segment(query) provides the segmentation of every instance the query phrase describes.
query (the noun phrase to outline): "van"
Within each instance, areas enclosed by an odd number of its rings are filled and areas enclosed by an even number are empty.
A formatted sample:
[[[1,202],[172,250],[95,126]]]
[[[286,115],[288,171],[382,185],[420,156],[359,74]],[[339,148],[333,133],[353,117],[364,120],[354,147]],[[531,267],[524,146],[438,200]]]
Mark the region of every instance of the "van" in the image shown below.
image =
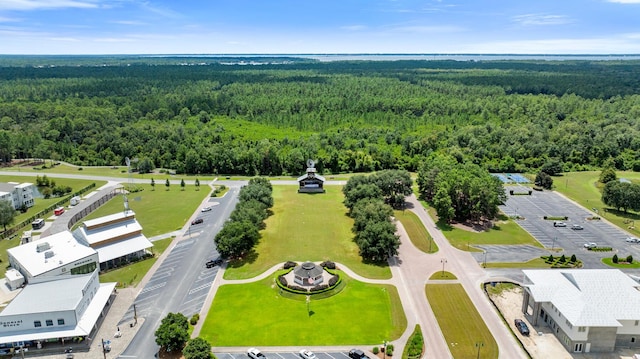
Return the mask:
[[[54,210],[54,215],[59,216],[63,214],[65,210],[64,207],[59,207]]]
[[[32,223],[32,229],[34,230],[41,229],[43,226],[44,228],[45,223],[44,219],[39,218],[39,219],[34,220]]]

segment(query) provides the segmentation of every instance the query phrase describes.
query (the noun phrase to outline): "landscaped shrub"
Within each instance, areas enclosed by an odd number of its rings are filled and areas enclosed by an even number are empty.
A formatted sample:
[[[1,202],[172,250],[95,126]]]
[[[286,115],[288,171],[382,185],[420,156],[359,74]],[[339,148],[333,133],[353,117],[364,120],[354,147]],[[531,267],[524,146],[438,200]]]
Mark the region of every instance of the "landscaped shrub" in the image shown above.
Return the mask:
[[[316,286],[315,286],[310,289],[311,292],[321,291],[322,290],[327,289],[330,287],[326,284],[321,284]]]
[[[377,346],[373,347],[372,352],[372,353],[377,355],[379,353],[379,349]]]
[[[393,348],[391,347],[392,348],[387,347],[386,351],[386,355],[388,356],[392,356],[393,354]]]
[[[330,261],[325,261],[321,263],[321,265],[323,268],[334,269],[336,268],[335,263],[336,262]]]
[[[292,261],[288,261],[283,265],[284,269],[288,269],[293,268],[298,265],[297,264],[297,263]]]
[[[619,262],[619,258],[618,258],[617,254],[614,254],[613,258],[612,256],[612,262],[617,264]]]
[[[566,262],[566,258],[564,254],[559,258],[558,262],[562,263]]]
[[[288,285],[287,279],[283,276],[285,275],[282,275],[278,277],[278,279],[283,286],[287,287]]]
[[[626,262],[630,264],[634,263],[633,262],[633,258],[632,255],[628,255],[626,258]]]
[[[329,279],[328,284],[329,287],[333,287],[338,281],[339,280],[339,276],[335,275]]]
[[[575,263],[577,260],[577,258],[575,254],[572,254],[570,261]]]
[[[293,290],[300,291],[307,291],[306,288],[301,287],[301,286],[290,284],[289,283],[286,287]]]
[[[422,355],[423,345],[424,347],[424,342],[421,331],[419,325],[416,325],[414,331],[405,348],[402,358],[405,359],[411,359],[418,358]]]
[[[549,255],[547,261],[548,263],[552,263],[554,260],[554,259],[553,255]]]
[[[394,347],[394,345],[392,344],[387,344],[386,347],[387,354],[389,351],[393,351]]]
[[[192,325],[196,325],[199,319],[199,314],[197,313],[193,315],[190,319],[190,324]]]

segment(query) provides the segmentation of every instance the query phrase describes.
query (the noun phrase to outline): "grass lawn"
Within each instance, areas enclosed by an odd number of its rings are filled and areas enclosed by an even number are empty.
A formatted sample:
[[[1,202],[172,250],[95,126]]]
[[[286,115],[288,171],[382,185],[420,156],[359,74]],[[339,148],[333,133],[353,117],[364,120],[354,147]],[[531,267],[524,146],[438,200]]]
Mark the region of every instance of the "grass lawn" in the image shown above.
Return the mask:
[[[346,215],[347,210],[342,203],[343,195],[339,186],[330,186],[325,194],[297,194],[297,186],[275,185],[273,189],[274,204],[273,213],[266,221],[266,229],[260,232],[262,236],[253,254],[240,261],[233,262],[225,272],[225,279],[234,279],[251,278],[265,271],[276,263],[288,261],[319,261],[330,260],[344,264],[362,276],[373,278],[391,278],[391,271],[386,263],[380,265],[363,263],[357,245],[352,241],[353,235],[351,231],[353,220]]]
[[[565,195],[589,210],[597,209],[600,216],[611,222],[620,228],[636,236],[640,236],[640,213],[631,211],[625,213],[612,208],[608,208],[601,200],[601,189],[603,185],[597,182],[601,171],[590,171],[588,172],[576,172],[564,173],[563,176],[553,177],[555,190]],[[630,172],[618,171],[616,173],[618,178],[624,178],[636,183],[640,180],[640,173],[636,172]],[[638,221],[638,226],[636,226],[634,221]]]
[[[438,251],[438,247],[430,235],[417,215],[411,211],[400,211],[396,210],[394,213],[395,218],[401,222],[414,246],[426,253],[434,253]]]
[[[480,350],[480,358],[498,358],[498,347],[493,337],[468,296],[462,286],[458,284],[426,284],[426,291],[427,298],[433,310],[451,353],[454,358],[476,358],[478,351],[475,343],[482,342],[483,346]]]
[[[128,195],[129,206],[135,213],[138,220],[143,228],[143,233],[147,238],[181,229],[199,205],[209,194],[210,188],[202,185],[200,191],[196,191],[194,186],[185,187],[183,192],[179,186],[173,186],[167,191],[163,183],[160,187],[157,182],[155,190],[149,185],[137,185],[144,190]],[[83,219],[87,220],[123,211],[123,200],[122,196],[116,196]],[[136,200],[139,196],[140,200]]]
[[[157,260],[159,256],[163,253],[170,244],[174,237],[172,237],[152,242],[154,246],[150,250],[154,253],[154,257],[134,263],[125,267],[110,271],[100,275],[100,281],[104,283],[109,282],[118,282],[118,287],[136,286],[142,279]]]
[[[399,338],[407,327],[407,322],[395,287],[363,283],[344,276],[347,285],[339,294],[325,299],[311,300],[308,313],[306,301],[288,299],[279,295],[273,276],[255,283],[236,285],[224,285],[219,288],[203,326],[200,336],[215,346],[296,346],[307,345],[314,346],[329,345],[374,344]]]
[[[544,259],[540,258],[535,258],[531,260],[526,262],[487,262],[485,268],[550,268],[550,264],[546,263]]]
[[[620,269],[635,269],[640,268],[640,262],[635,260],[632,263],[622,262],[626,260],[626,257],[621,256],[619,259],[619,263],[613,263],[612,258],[604,258],[603,257],[602,262],[608,266]]]
[[[434,273],[433,273],[429,280],[456,280],[457,278],[454,274],[447,271],[439,271]]]

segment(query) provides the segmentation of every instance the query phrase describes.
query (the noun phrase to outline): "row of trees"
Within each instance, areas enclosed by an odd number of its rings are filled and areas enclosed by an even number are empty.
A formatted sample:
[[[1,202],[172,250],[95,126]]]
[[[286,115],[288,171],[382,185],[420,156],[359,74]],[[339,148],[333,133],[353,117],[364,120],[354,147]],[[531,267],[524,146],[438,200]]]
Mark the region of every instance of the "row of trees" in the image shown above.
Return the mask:
[[[264,220],[270,215],[270,209],[273,205],[272,188],[271,183],[265,178],[259,177],[257,178],[252,178],[246,186],[242,187],[239,194],[239,201],[229,219],[214,239],[219,253],[223,257],[230,258],[239,257],[251,251],[260,238],[259,230],[264,229]]]
[[[345,196],[344,204],[349,210],[349,215],[355,220],[352,230],[355,234],[354,239],[359,248],[359,252],[362,258],[367,261],[378,262],[384,261],[390,256],[396,255],[399,244],[399,237],[395,234],[396,230],[395,224],[391,220],[393,213],[392,206],[399,208],[404,208],[404,198],[411,193],[412,179],[407,171],[393,170],[386,170],[367,176],[360,175],[351,177],[343,188],[343,192]]]
[[[492,171],[513,172],[538,170],[551,160],[562,170],[582,170],[600,167],[610,157],[617,170],[640,170],[640,129],[636,126],[640,113],[640,69],[631,62],[580,63],[403,61],[397,62],[323,63],[297,63],[248,69],[244,66],[173,66],[168,60],[147,60],[157,66],[60,66],[52,68],[0,67],[0,163],[6,163],[15,158],[49,158],[84,165],[121,165],[126,157],[141,159],[134,164],[143,173],[155,167],[171,168],[181,173],[229,173],[249,175],[296,175],[303,172],[306,158],[317,159],[319,173],[366,172],[387,169],[417,170],[423,159],[433,152],[448,152],[462,162],[472,161]]]
[[[621,182],[617,180],[611,180],[605,184],[602,194],[602,202],[609,206],[625,212],[629,210],[640,211],[640,184],[627,182]]]
[[[498,206],[506,201],[506,195],[501,181],[479,165],[467,162],[461,163],[451,156],[445,155],[432,155],[420,168],[417,179],[420,195],[432,204],[441,220],[448,222],[453,220],[462,221],[486,221],[495,218],[499,211]]]
[[[212,359],[214,357],[211,351],[211,345],[205,340],[199,337],[189,340],[189,323],[187,318],[181,313],[169,313],[166,317],[162,319],[161,323],[155,333],[156,343],[168,352],[182,351],[185,359]]]

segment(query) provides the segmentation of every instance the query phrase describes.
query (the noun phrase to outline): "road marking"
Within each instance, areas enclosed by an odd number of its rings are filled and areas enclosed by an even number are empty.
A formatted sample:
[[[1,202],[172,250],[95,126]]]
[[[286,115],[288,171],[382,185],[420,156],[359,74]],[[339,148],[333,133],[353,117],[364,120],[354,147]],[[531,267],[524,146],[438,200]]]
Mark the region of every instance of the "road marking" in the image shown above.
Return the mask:
[[[164,287],[167,283],[168,282],[163,282],[156,285],[149,287],[145,287],[139,294],[139,295],[143,293]]]
[[[202,290],[211,286],[211,283],[207,283],[207,284],[202,285],[196,288],[190,290],[188,293],[190,295],[198,291]]]

